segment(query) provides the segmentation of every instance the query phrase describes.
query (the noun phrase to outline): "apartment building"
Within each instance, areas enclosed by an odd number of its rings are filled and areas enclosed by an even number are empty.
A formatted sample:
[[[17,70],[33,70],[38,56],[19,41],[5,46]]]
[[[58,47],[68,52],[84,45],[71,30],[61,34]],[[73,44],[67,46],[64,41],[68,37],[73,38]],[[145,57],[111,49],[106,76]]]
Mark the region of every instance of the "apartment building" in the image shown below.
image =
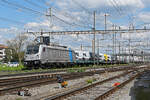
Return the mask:
[[[5,51],[8,47],[1,44],[0,45],[0,60],[3,60],[4,59],[6,54],[5,55]]]

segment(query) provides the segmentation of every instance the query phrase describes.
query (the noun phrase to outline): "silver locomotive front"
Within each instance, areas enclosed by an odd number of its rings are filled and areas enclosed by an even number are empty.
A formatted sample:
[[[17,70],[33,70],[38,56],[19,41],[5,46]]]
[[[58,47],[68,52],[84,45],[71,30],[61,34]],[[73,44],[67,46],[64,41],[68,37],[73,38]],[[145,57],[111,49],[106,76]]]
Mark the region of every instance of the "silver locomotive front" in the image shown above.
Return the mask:
[[[27,46],[26,53],[25,54],[25,58],[24,56],[25,60],[24,64],[27,65],[35,65],[40,64],[40,51],[39,53],[40,49],[40,45],[29,45],[31,46]]]

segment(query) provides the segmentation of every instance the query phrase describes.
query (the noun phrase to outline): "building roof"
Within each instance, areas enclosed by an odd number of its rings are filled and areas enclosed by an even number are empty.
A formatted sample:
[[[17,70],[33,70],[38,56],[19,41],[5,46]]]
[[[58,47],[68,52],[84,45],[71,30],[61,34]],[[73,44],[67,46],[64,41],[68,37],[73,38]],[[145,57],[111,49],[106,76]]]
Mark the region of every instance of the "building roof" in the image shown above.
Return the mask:
[[[7,46],[0,44],[0,48],[4,49],[9,48]]]

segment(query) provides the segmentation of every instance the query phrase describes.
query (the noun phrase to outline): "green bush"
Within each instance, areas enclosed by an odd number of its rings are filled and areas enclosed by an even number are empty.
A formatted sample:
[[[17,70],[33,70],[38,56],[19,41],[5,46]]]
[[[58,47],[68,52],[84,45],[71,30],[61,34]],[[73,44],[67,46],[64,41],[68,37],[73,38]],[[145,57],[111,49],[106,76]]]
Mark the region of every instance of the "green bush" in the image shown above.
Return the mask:
[[[98,80],[95,78],[91,79],[89,79],[85,81],[89,84],[93,84],[92,83]]]
[[[20,71],[25,67],[22,65],[20,65],[16,67],[12,67],[2,64],[0,66],[0,71]]]
[[[93,82],[93,80],[91,79],[85,81],[89,84],[92,84]]]

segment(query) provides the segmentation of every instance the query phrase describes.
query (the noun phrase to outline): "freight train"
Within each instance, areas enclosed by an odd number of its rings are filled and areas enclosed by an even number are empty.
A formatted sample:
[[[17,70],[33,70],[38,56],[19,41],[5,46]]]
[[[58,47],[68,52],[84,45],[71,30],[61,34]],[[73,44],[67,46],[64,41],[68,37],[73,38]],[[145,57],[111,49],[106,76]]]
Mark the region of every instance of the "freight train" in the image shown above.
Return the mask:
[[[25,59],[24,64],[31,67],[34,66],[38,67],[42,67],[59,66],[68,66],[77,64],[78,65],[88,64],[88,65],[96,63],[105,63],[105,59],[104,54],[99,54],[101,55],[95,54],[95,55],[91,52],[87,51],[74,51],[73,49],[65,47],[66,46],[53,45],[53,46],[42,44],[38,44],[34,45],[31,45],[27,46],[26,52],[25,55]],[[109,62],[111,62],[111,56],[109,56],[107,64]],[[95,58],[93,57],[95,56]]]
[[[112,64],[114,63],[121,62],[115,59],[110,55],[99,53],[101,54],[95,54],[89,51],[78,50],[74,50],[70,48],[65,47],[67,46],[62,46],[58,45],[50,44],[49,39],[49,37],[45,37],[41,36],[36,39],[41,41],[37,43],[32,45],[27,46],[26,52],[24,58],[25,59],[24,64],[28,66],[29,67],[46,67],[61,66],[61,67],[64,66],[81,65],[101,64]]]

